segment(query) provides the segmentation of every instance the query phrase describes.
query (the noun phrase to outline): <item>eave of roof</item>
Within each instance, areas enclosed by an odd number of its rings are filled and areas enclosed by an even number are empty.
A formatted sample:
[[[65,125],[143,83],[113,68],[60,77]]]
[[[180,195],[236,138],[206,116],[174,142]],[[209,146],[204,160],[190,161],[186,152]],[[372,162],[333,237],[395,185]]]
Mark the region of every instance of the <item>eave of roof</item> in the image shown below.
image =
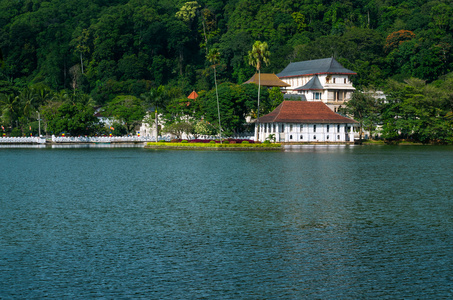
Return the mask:
[[[258,119],[260,123],[330,123],[339,124],[337,123],[345,124],[358,123],[353,120],[340,115],[334,112],[322,102],[318,101],[283,101],[274,111]]]
[[[303,86],[295,89],[293,90],[323,90],[324,88],[319,80],[318,76],[317,75],[313,77]]]
[[[267,73],[261,73],[260,78],[258,78],[258,74],[256,73],[247,81],[243,83],[246,84],[253,83],[257,84],[260,83],[261,86],[276,87],[287,87],[291,86],[291,85],[279,79],[275,74]]]
[[[291,63],[281,72],[276,75],[280,78],[286,78],[293,77],[308,76],[328,74],[335,75],[333,74],[350,75],[355,75],[358,73],[345,68],[333,58],[326,58],[320,59],[307,61],[303,61]]]

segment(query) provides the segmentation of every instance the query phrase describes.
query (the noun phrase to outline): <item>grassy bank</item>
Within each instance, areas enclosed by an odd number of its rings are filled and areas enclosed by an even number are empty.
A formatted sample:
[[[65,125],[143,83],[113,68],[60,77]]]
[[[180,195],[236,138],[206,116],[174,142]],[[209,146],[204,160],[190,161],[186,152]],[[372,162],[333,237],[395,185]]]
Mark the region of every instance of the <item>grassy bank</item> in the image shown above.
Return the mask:
[[[165,149],[198,150],[263,150],[261,151],[273,150],[274,151],[283,149],[281,144],[275,143],[239,143],[234,144],[224,143],[193,143],[171,142],[160,142],[156,143],[154,142],[150,142],[146,144],[145,148],[156,149]]]

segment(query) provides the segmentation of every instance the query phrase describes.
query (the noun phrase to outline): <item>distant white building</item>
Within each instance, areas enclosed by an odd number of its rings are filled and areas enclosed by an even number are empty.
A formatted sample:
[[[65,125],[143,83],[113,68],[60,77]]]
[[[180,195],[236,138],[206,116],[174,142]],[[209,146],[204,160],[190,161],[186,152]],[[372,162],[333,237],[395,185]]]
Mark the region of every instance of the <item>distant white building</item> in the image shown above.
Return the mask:
[[[288,94],[296,94],[303,96],[304,100],[311,101],[319,101],[324,103],[336,113],[339,106],[345,103],[351,96],[355,89],[352,84],[350,77],[357,74],[356,72],[349,70],[345,68],[333,58],[321,59],[291,63],[281,72],[276,76],[291,86],[285,89]]]
[[[313,142],[354,143],[354,135],[353,126],[358,122],[342,116],[334,112],[325,104],[319,101],[315,102],[305,101],[284,101],[272,112],[260,118],[255,127],[255,141],[259,141],[263,142],[273,136],[277,142]]]

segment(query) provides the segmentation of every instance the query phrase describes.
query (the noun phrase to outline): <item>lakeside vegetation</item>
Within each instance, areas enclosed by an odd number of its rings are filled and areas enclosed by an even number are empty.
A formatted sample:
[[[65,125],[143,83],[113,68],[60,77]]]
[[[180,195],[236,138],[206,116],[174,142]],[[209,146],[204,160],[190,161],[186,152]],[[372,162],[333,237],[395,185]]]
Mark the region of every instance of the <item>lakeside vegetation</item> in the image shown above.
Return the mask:
[[[222,142],[213,140],[208,142],[196,142],[183,140],[180,142],[166,142],[162,141],[158,142],[150,142],[144,147],[148,148],[159,149],[159,148],[166,149],[197,149],[204,150],[202,149],[221,150],[274,150],[281,150],[283,149],[280,143],[275,143],[267,142],[261,143],[245,141],[241,142],[231,142],[227,140]]]
[[[283,101],[278,89],[260,89],[254,85],[241,85],[257,71],[264,73],[278,73],[290,62],[329,57],[334,57],[344,66],[359,73],[351,78],[358,91],[343,112],[353,115],[367,131],[374,132],[378,129],[385,140],[411,139],[425,143],[453,143],[453,2],[445,0],[382,0],[356,0],[343,2],[319,0],[290,1],[208,0],[195,2],[152,0],[79,1],[69,0],[41,1],[22,1],[0,0],[0,124],[8,136],[36,135],[38,131],[38,113],[41,120],[43,133],[75,135],[132,134],[149,111],[147,122],[165,122],[169,133],[180,134],[183,130],[195,135],[221,134],[228,136],[251,130],[243,121],[246,116],[265,115]],[[257,65],[249,62],[250,53],[257,40],[267,44],[267,58]],[[387,95],[386,101],[374,101],[367,92],[380,89]],[[117,120],[107,128],[94,116],[95,112]],[[186,98],[195,89],[200,96],[195,102]],[[156,120],[156,108],[163,120]]]

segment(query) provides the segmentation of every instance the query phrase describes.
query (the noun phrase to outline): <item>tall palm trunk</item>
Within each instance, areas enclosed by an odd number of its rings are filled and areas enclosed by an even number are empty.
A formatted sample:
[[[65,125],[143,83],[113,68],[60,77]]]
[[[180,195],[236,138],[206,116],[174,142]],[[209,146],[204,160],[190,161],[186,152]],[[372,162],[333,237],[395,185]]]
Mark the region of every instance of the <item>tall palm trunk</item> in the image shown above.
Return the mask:
[[[159,127],[158,122],[158,105],[156,104],[155,114],[155,118],[156,132],[156,143],[158,142],[159,130],[158,125]]]
[[[257,134],[258,141],[259,141],[260,125],[259,121],[260,113],[260,69],[258,69],[259,78],[258,91],[258,102],[257,119],[257,125],[258,129]]]
[[[217,85],[216,78],[216,69],[214,65],[214,75],[216,91],[217,105],[218,111],[219,129],[219,135],[220,143],[222,143],[222,139],[221,134],[222,134],[220,114],[220,110],[219,101]]]

